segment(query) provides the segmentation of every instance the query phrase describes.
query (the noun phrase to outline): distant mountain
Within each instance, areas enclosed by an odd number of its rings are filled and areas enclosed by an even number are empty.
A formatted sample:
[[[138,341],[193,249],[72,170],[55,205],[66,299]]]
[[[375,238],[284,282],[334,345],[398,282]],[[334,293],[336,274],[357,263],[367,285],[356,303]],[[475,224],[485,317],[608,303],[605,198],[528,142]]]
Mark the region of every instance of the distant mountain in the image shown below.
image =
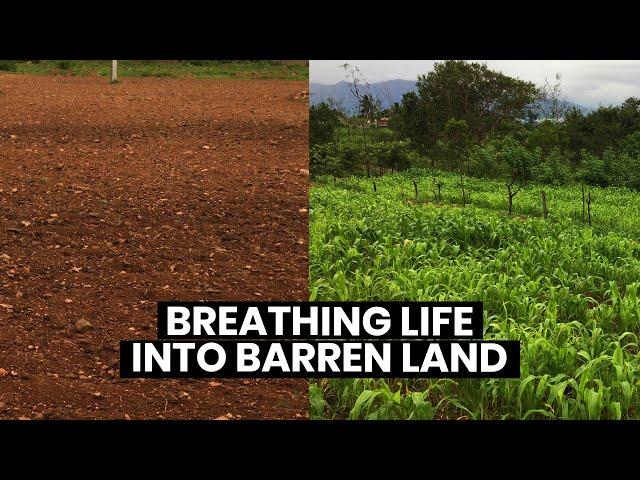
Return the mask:
[[[322,102],[332,100],[342,107],[346,111],[352,113],[356,111],[357,103],[356,99],[351,91],[349,83],[345,81],[330,85],[310,82],[310,101],[311,105],[316,105]],[[381,100],[382,108],[388,108],[396,102],[401,102],[403,95],[408,92],[417,90],[415,81],[400,79],[392,80],[370,84],[370,89],[372,94]],[[569,109],[575,107],[584,114],[591,113],[593,109],[567,100],[564,105]],[[544,100],[538,103],[541,113],[549,111],[550,101]]]
[[[595,109],[566,100],[563,103],[564,109],[569,110],[575,108],[577,108],[582,114],[586,115],[592,112]],[[537,107],[538,106],[543,117],[545,113],[550,112],[551,106],[551,101],[545,99],[537,103]]]
[[[330,85],[315,83],[310,83],[310,103],[314,105],[330,99],[338,103],[344,109],[349,112],[355,112],[357,105],[356,97],[352,94],[349,83],[344,80],[335,84]],[[416,90],[416,82],[402,79],[396,79],[387,81],[370,84],[371,93],[377,98],[381,100],[382,108],[388,108],[396,102],[400,102],[405,93]]]

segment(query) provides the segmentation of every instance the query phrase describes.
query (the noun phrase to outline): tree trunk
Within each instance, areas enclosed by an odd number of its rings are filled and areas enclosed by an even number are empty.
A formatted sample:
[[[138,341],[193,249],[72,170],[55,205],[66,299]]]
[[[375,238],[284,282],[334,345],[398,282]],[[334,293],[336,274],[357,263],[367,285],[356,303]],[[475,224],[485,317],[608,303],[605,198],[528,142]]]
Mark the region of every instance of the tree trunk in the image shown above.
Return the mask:
[[[541,191],[542,204],[543,212],[543,218],[546,219],[548,218],[548,214],[547,205],[546,195],[544,191]]]
[[[512,192],[513,181],[511,184],[505,184],[506,187],[508,191],[508,215],[510,216],[512,215],[513,205],[513,198],[516,194]]]

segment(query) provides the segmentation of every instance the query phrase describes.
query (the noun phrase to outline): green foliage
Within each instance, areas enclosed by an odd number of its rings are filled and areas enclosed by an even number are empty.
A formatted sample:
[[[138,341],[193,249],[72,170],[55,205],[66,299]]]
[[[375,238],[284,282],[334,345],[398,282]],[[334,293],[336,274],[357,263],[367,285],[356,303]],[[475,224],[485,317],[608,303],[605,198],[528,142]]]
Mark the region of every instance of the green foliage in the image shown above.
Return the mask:
[[[465,121],[468,126],[469,132],[476,141],[482,141],[494,132],[496,127],[509,121],[525,118],[531,106],[541,95],[540,90],[532,83],[520,80],[489,69],[485,64],[455,60],[435,63],[433,71],[418,77],[418,93],[404,96],[401,108],[406,109],[408,113],[402,123],[406,128],[402,133],[413,141],[433,146],[440,136],[447,122],[453,118]]]
[[[640,131],[636,131],[623,139],[621,145],[620,157],[618,163],[618,172],[621,181],[620,184],[633,189],[640,190]]]
[[[484,146],[474,145],[470,152],[470,171],[472,175],[479,177],[495,177],[499,174],[497,158],[497,151],[494,145],[488,144]]]
[[[632,97],[618,106],[602,106],[588,115],[583,115],[576,111],[569,112],[566,117],[564,123],[569,140],[569,146],[573,152],[577,152],[583,149],[596,154],[601,155],[606,149],[611,147],[617,149],[625,137],[640,130],[640,100]]]
[[[310,163],[310,171],[312,175],[323,175],[338,176],[341,172],[341,159],[338,155],[335,145],[332,143],[326,143],[312,146],[310,150],[309,165]]]
[[[407,169],[411,164],[412,160],[409,141],[387,141],[385,142],[379,142],[375,143],[370,146],[370,153],[381,169],[389,169],[393,171],[398,171]]]
[[[624,146],[622,150],[617,151],[610,147],[605,150],[602,157],[605,167],[607,178],[607,183],[610,185],[621,186],[638,190],[640,189],[640,157],[635,157],[633,140],[630,138],[628,143]]]
[[[358,112],[360,116],[365,118],[372,119],[377,118],[381,113],[381,101],[370,94],[364,94],[360,99],[358,107]]]
[[[0,71],[15,72],[17,69],[17,63],[16,61],[8,60],[0,60]]]
[[[342,177],[355,174],[360,173],[363,152],[361,148],[350,145],[338,146],[333,143],[326,143],[312,146],[310,150],[310,172],[315,177],[324,175],[328,175],[334,177]]]
[[[622,140],[621,145],[621,152],[625,153],[631,157],[636,159],[640,159],[640,130],[629,135]]]
[[[373,192],[367,179],[351,179],[350,188],[318,179],[310,193],[310,298],[319,301],[342,300],[367,301],[396,300],[413,301],[478,299],[485,303],[485,338],[521,340],[521,379],[325,379],[310,385],[311,418],[380,419],[384,418],[563,419],[640,419],[640,242],[640,195],[625,189],[592,187],[593,229],[581,225],[581,192],[579,186],[545,186],[551,215],[543,221],[538,189],[527,185],[519,195],[514,218],[504,216],[503,180],[468,179],[467,187],[472,193],[472,206],[463,209],[446,205],[457,202],[457,175],[428,170],[412,170],[376,178],[377,192]],[[432,205],[429,191],[435,177],[442,182],[443,203]],[[412,180],[417,180],[420,197],[414,200]]]
[[[511,136],[507,136],[501,141],[498,156],[503,172],[510,181],[514,181],[520,183],[525,183],[531,176],[535,157],[523,144]]]
[[[56,65],[56,68],[60,70],[67,71],[71,70],[71,62],[69,61],[57,61],[55,65]]]
[[[555,185],[562,185],[568,183],[571,177],[571,171],[567,163],[567,160],[558,147],[553,147],[553,148],[542,162],[538,163],[533,169],[533,175],[536,180],[542,184]]]
[[[529,149],[533,151],[539,147],[544,155],[548,155],[554,149],[559,148],[563,150],[567,148],[569,139],[566,134],[564,123],[550,120],[544,120],[534,127],[529,129],[527,133],[527,138],[526,142]]]
[[[309,110],[309,140],[310,146],[327,143],[334,140],[335,132],[340,123],[338,111],[327,103],[323,102],[318,105],[311,106]]]
[[[623,187],[640,190],[640,99],[631,97],[618,106],[602,106],[586,116],[576,109],[566,110],[559,99],[532,84],[488,69],[486,65],[463,61],[436,62],[433,71],[418,77],[417,92],[406,93],[401,101],[390,108],[390,129],[367,128],[366,121],[382,113],[377,99],[369,94],[360,97],[359,116],[344,120],[349,130],[348,142],[361,144],[366,153],[361,156],[368,174],[372,173],[371,156],[377,161],[381,171],[397,167],[388,165],[380,150],[386,148],[376,144],[371,151],[369,145],[408,139],[413,155],[407,153],[405,166],[422,166],[428,157],[431,166],[450,171],[455,170],[460,174],[460,189],[464,200],[464,175],[494,178],[501,176],[513,185],[525,184],[528,180],[548,185],[570,184],[577,181],[591,185]],[[546,113],[554,117],[539,119],[539,99],[552,102]],[[327,127],[325,142],[333,139],[331,127]],[[340,144],[345,140],[340,132],[335,141]],[[352,135],[359,128],[360,136]]]
[[[608,184],[606,166],[604,160],[594,154],[592,154],[583,149],[580,153],[582,165],[578,173],[578,179],[587,184],[604,187]]]
[[[465,120],[458,120],[451,118],[444,125],[440,139],[438,142],[438,149],[441,154],[443,159],[459,171],[463,171],[465,166],[469,159],[469,150],[472,144],[472,141],[469,130],[469,126]]]

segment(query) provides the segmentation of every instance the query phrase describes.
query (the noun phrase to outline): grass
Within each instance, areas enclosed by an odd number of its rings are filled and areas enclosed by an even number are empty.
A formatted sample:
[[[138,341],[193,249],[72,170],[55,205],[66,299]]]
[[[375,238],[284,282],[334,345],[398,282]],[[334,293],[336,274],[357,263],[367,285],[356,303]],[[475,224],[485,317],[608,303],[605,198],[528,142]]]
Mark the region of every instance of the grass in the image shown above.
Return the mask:
[[[195,60],[173,61],[138,60],[118,60],[118,74],[119,78],[135,77],[205,78],[210,79],[253,79],[308,80],[308,65],[299,62],[293,63],[282,61],[259,60],[255,61],[231,61]],[[111,60],[52,60],[20,61],[0,60],[0,71],[25,74],[40,75],[62,75],[95,76],[110,77]]]

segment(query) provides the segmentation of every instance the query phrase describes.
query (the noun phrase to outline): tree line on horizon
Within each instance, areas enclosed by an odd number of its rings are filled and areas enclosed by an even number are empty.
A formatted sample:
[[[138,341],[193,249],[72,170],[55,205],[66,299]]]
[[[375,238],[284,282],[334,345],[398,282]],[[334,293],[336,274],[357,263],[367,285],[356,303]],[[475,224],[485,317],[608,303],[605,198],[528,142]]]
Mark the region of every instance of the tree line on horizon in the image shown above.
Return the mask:
[[[541,86],[489,69],[485,64],[456,60],[436,62],[433,70],[417,78],[417,90],[403,95],[402,101],[385,110],[356,67],[344,65],[351,91],[358,103],[358,112],[350,116],[334,102],[328,101],[310,107],[310,161],[312,174],[339,177],[350,175],[373,175],[419,166],[458,172],[463,192],[465,175],[503,179],[516,190],[528,182],[558,185],[578,182],[588,185],[625,187],[640,190],[640,98],[630,97],[620,105],[602,106],[585,115],[578,108],[569,108],[563,99],[559,76],[552,82]],[[389,117],[389,130],[372,127],[374,120],[384,116]]]

